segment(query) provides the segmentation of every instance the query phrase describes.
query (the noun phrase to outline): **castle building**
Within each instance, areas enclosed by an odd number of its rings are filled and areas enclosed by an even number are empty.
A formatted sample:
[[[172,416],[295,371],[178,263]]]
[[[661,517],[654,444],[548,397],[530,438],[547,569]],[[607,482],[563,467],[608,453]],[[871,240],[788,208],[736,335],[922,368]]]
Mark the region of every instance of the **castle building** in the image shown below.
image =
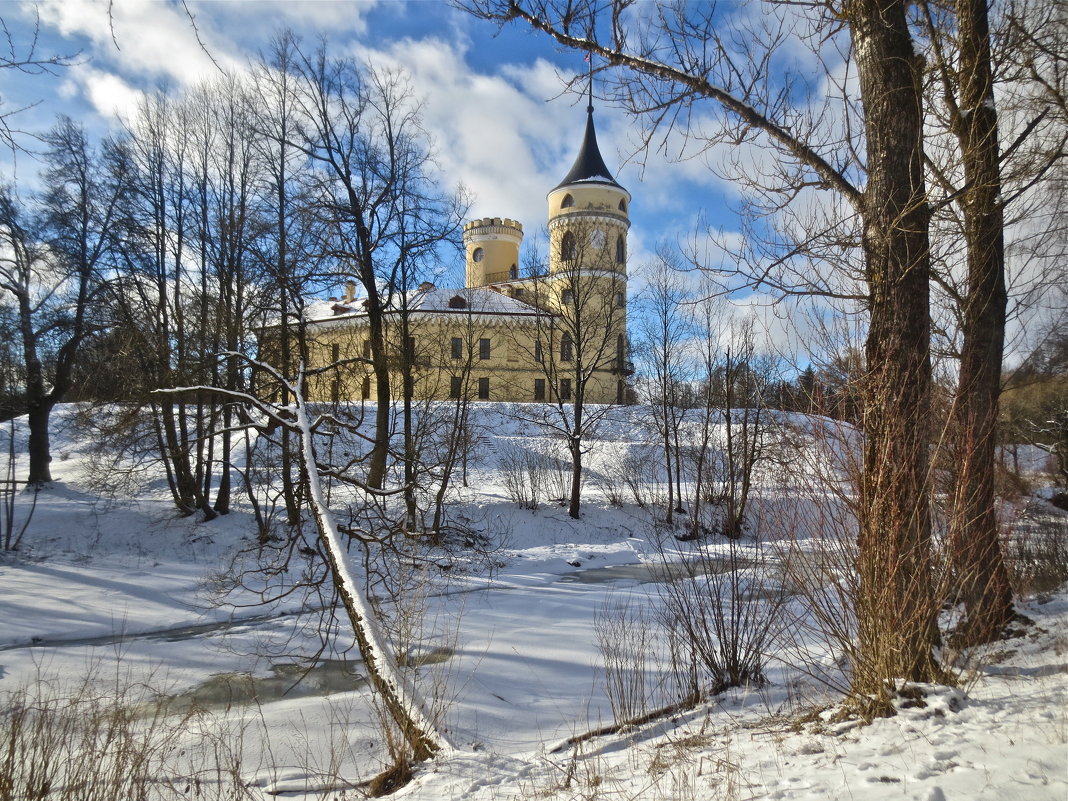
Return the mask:
[[[395,294],[386,312],[386,335],[390,349],[391,391],[398,398],[406,385],[414,398],[437,400],[463,398],[499,401],[620,403],[626,400],[626,378],[631,374],[626,347],[627,238],[631,195],[615,181],[598,148],[593,119],[593,106],[588,105],[585,131],[577,158],[564,180],[547,195],[549,244],[548,265],[533,275],[520,275],[520,249],[523,238],[523,224],[507,218],[479,218],[464,225],[465,287],[444,289],[427,282],[403,295]],[[373,375],[369,363],[368,321],[352,283],[341,298],[312,304],[306,312],[310,365],[313,369],[340,361],[339,369],[319,372],[308,387],[313,399],[323,401],[373,399]]]

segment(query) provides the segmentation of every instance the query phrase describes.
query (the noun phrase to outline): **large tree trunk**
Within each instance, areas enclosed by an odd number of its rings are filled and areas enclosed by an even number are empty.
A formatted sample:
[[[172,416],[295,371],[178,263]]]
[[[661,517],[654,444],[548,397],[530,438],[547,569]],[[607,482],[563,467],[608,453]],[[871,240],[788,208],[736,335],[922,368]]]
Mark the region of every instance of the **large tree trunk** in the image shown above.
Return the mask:
[[[957,462],[959,470],[954,494],[949,544],[966,615],[957,632],[962,644],[974,644],[994,638],[1013,617],[1012,594],[999,543],[995,505],[995,454],[1007,297],[1004,274],[1004,223],[1000,197],[999,144],[993,90],[987,9],[984,0],[957,0],[959,48],[959,115],[957,125],[966,182],[963,198],[965,233],[968,249],[968,287],[963,316],[963,341],[958,392],[953,409],[952,429],[958,440]]]
[[[28,411],[29,438],[28,443],[29,468],[28,485],[39,486],[52,481],[50,470],[51,455],[50,450],[49,421],[53,403],[46,399],[31,399]]]
[[[928,234],[929,214],[924,180],[920,85],[903,3],[898,0],[857,0],[846,7],[860,80],[867,138],[868,181],[864,198],[864,252],[869,290],[870,323],[866,347],[867,366],[863,426],[866,437],[860,513],[857,615],[860,663],[854,666],[853,683],[856,693],[883,695],[887,680],[934,681],[940,675],[932,651],[937,639],[936,610],[931,586],[928,433],[931,389],[929,293],[930,261]]]

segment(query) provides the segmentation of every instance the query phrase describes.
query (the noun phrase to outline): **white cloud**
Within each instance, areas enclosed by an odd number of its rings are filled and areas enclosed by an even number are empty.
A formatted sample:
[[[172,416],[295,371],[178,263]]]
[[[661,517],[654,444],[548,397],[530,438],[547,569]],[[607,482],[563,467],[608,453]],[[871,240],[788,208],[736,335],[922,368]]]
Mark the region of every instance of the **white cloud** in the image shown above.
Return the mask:
[[[564,103],[546,103],[540,94],[554,69],[547,62],[537,61],[530,70],[504,69],[497,75],[476,74],[465,62],[463,46],[437,39],[413,40],[403,39],[386,50],[364,50],[360,55],[374,65],[402,67],[410,73],[417,93],[423,98],[422,117],[435,142],[435,156],[446,184],[464,183],[475,195],[470,217],[499,216],[521,220],[529,239],[546,220],[545,194],[563,177],[580,144],[584,115]]]
[[[193,21],[180,6],[148,0],[124,0],[110,5],[99,0],[43,0],[37,4],[42,23],[52,27],[66,37],[83,37],[89,42],[87,54],[93,59],[95,69],[111,68],[124,75],[128,81],[158,81],[165,78],[179,85],[190,85],[207,76],[217,74],[219,67],[234,68],[244,62],[231,55],[233,45],[194,14]],[[86,69],[85,64],[71,68],[76,72]]]
[[[67,83],[68,87],[65,92],[76,91],[86,97],[91,104],[102,117],[114,120],[128,119],[132,116],[143,95],[142,91],[130,85],[119,76],[91,68],[82,68],[75,73]]]

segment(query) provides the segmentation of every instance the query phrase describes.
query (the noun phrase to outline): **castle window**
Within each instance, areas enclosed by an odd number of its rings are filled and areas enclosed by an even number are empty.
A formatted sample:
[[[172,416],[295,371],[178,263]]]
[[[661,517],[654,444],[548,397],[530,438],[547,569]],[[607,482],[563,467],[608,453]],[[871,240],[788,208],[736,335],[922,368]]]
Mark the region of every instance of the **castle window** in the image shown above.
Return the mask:
[[[573,340],[570,333],[564,333],[561,340],[560,347],[560,357],[562,361],[573,361]]]
[[[534,401],[545,401],[545,392],[546,384],[545,379],[535,379],[534,384]]]
[[[573,260],[576,256],[576,238],[572,232],[568,231],[564,233],[561,244],[561,258],[565,260]]]
[[[561,301],[566,306],[571,306],[574,302],[574,293],[572,289],[563,290]]]
[[[543,354],[542,343],[540,339],[535,340],[534,349],[534,360],[539,363],[543,362]]]
[[[461,398],[462,390],[462,378],[458,376],[452,376],[450,379],[450,399],[457,399]]]
[[[459,337],[453,337],[451,340],[451,358],[455,360],[462,359],[463,357],[463,340]]]
[[[616,243],[616,259],[617,263],[625,263],[625,239],[623,235],[618,235]]]
[[[512,279],[517,279],[518,275],[517,265],[513,264],[510,268],[509,273],[509,277]]]
[[[625,294],[621,291],[616,293],[616,306],[621,308],[625,306]]]
[[[370,339],[364,338],[362,344],[362,354],[364,359],[370,359],[372,356],[371,343]]]
[[[625,213],[627,211],[625,199],[621,199],[619,202],[618,207],[619,210]]]
[[[574,206],[574,197],[570,194],[566,194],[561,202],[561,208],[569,208]]]
[[[484,251],[482,247],[477,247],[472,253],[472,260],[477,263],[482,261],[484,257]]]
[[[566,401],[571,400],[571,379],[561,379],[559,389],[559,397],[561,401]]]
[[[467,308],[467,303],[466,299],[459,295],[456,295],[449,300],[448,307],[454,309],[462,309]]]
[[[622,370],[624,368],[625,356],[625,339],[622,333],[617,335],[616,352],[617,367]]]
[[[479,356],[480,360],[489,360],[491,357],[491,340],[488,338],[481,338],[479,341]]]
[[[371,395],[371,379],[369,375],[364,377],[361,389],[361,398],[364,400],[368,400]]]
[[[331,346],[331,356],[332,362],[338,362],[340,359],[340,347],[338,343],[333,343]]]
[[[489,378],[478,378],[478,398],[482,400],[489,400]]]

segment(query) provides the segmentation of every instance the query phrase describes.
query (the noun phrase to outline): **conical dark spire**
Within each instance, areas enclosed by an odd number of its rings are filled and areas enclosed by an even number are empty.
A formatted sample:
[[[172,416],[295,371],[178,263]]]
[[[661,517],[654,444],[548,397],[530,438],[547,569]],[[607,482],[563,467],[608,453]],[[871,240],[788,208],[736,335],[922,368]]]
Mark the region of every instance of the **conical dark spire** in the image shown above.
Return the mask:
[[[621,187],[615,180],[611,172],[605,163],[598,147],[593,119],[593,108],[591,103],[587,108],[588,114],[583,141],[577,157],[572,167],[564,179],[556,188],[571,184],[588,182],[603,183]]]

